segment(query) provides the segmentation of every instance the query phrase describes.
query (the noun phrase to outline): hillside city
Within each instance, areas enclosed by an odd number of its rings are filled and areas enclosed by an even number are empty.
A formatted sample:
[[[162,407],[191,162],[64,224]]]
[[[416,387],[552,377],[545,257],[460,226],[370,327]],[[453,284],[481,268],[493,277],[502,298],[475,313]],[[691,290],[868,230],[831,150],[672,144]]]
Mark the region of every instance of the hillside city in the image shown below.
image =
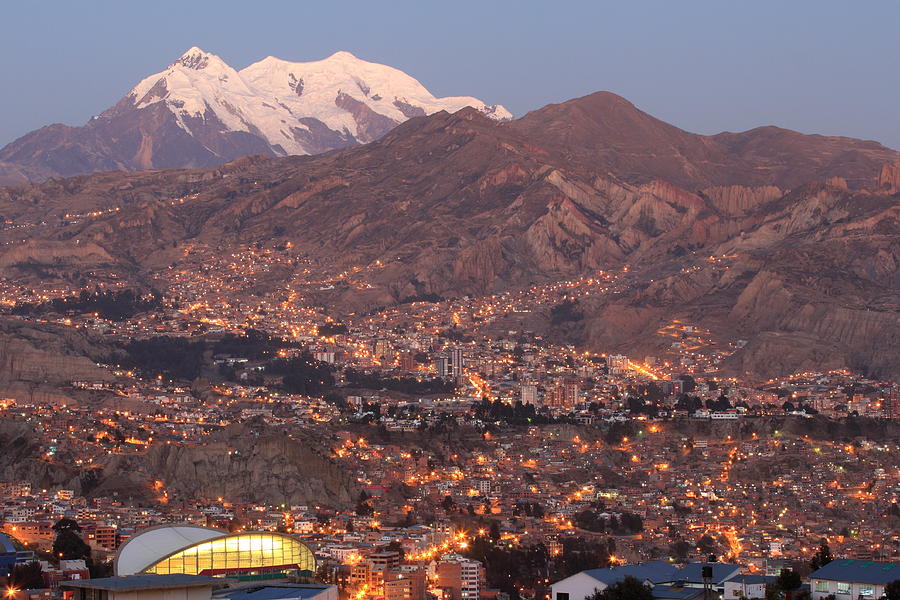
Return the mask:
[[[4,62],[0,118],[0,600],[900,600],[900,121],[897,116],[900,2],[474,2],[156,1],[150,2],[6,2],[0,44]]]
[[[692,564],[712,560],[771,583],[785,570],[808,576],[810,562],[824,544],[834,556],[863,561],[900,561],[899,385],[848,371],[810,372],[753,382],[721,375],[721,364],[743,340],[725,340],[689,323],[675,321],[656,332],[666,348],[657,357],[596,353],[551,343],[527,329],[508,330],[509,318],[544,310],[563,323],[584,297],[613,293],[628,280],[628,272],[608,272],[481,298],[417,298],[336,321],[310,297],[323,288],[365,288],[374,264],[330,274],[319,264],[303,269],[304,257],[285,246],[254,246],[226,255],[204,247],[185,247],[197,268],[163,273],[170,286],[140,298],[114,283],[90,295],[60,288],[26,289],[3,282],[2,300],[23,323],[58,326],[99,337],[121,350],[97,365],[97,378],[70,381],[59,389],[66,402],[9,398],[0,403],[4,437],[10,449],[27,444],[46,470],[71,466],[83,471],[78,488],[8,479],[2,486],[4,533],[43,561],[43,577],[55,593],[60,581],[108,572],[119,547],[148,527],[186,523],[232,531],[287,531],[315,551],[317,580],[337,585],[341,597],[422,600],[426,598],[550,598],[552,583],[587,569],[648,564]],[[349,475],[345,500],[321,493],[311,501],[296,493],[202,497],[180,481],[161,480],[142,458],[161,445],[194,448],[226,443],[229,456],[252,451],[233,436],[263,439],[280,434]],[[89,549],[89,564],[52,556],[59,522],[75,521]],[[145,488],[84,483],[98,478],[113,458],[132,461]],[[262,293],[259,282],[284,263],[294,266],[295,280]],[[416,582],[398,592],[387,572]]]

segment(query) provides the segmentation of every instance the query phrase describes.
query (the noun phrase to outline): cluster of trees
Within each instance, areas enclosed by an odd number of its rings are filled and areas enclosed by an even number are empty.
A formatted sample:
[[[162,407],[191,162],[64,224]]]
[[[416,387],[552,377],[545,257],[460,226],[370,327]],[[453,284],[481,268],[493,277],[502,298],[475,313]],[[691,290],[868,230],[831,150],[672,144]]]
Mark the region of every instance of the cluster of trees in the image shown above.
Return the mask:
[[[562,302],[552,307],[550,313],[550,317],[551,325],[559,325],[568,322],[580,321],[583,317],[583,313],[580,309],[580,304],[578,300],[572,300],[567,298]]]
[[[566,538],[561,539],[561,552],[554,560],[554,567],[553,580],[559,580],[587,569],[604,568],[610,566],[610,557],[616,553],[616,544],[614,539],[610,537],[603,540],[590,540],[579,537]]]
[[[525,404],[517,400],[513,405],[497,400],[492,401],[485,397],[482,401],[474,406],[475,418],[488,422],[501,422],[512,425],[545,424],[556,422],[552,417],[538,413],[534,405],[530,404]]]
[[[618,515],[612,514],[605,514],[593,509],[587,509],[576,514],[573,519],[573,523],[579,528],[594,532],[604,532],[616,535],[633,535],[643,530],[643,519],[638,515],[624,511]]]
[[[490,535],[476,537],[465,551],[467,557],[480,561],[485,565],[488,587],[496,588],[508,594],[511,600],[520,600],[520,588],[534,585],[535,580],[549,578],[550,574],[549,552],[543,544],[531,546],[516,546],[499,542],[499,529],[496,529],[496,538]]]
[[[376,373],[367,373],[348,368],[345,373],[346,381],[349,387],[379,390],[383,389],[415,395],[451,394],[454,389],[453,384],[440,379],[424,380],[420,381],[413,377],[383,377]]]
[[[268,362],[265,367],[266,374],[282,375],[282,387],[289,393],[309,395],[318,395],[323,393],[334,386],[335,382],[334,375],[335,368],[327,363],[315,360],[309,352],[304,352],[300,357],[290,358],[278,358]]]
[[[419,293],[421,294],[409,295],[399,299],[398,304],[403,304],[417,302],[437,303],[442,302],[445,298],[439,294],[433,293]]]
[[[783,600],[789,596],[794,600],[802,600],[801,595],[796,592],[802,586],[802,579],[799,573],[791,569],[783,569],[773,583],[767,584],[765,590],[766,600]],[[809,596],[809,592],[805,592],[805,596],[808,600]]]
[[[345,324],[334,322],[327,322],[318,326],[317,329],[318,334],[322,336],[329,337],[336,335],[345,334],[349,332],[348,328]]]
[[[810,562],[810,568],[814,571],[828,564],[834,560],[834,556],[826,540],[822,539],[816,552]]]
[[[693,412],[704,407],[714,411],[724,411],[736,407],[750,408],[746,402],[738,402],[733,405],[728,397],[721,393],[716,399],[709,399],[704,403],[699,397],[682,394],[679,398],[676,404],[676,409]]]
[[[125,357],[118,361],[124,367],[137,369],[148,375],[164,374],[171,378],[191,380],[199,376],[204,365],[204,354],[206,350],[206,343],[202,341],[193,341],[186,338],[169,336],[160,336],[141,340],[133,340],[123,346]]]
[[[10,310],[12,314],[26,316],[50,313],[69,314],[96,313],[100,316],[110,320],[119,321],[127,319],[139,313],[158,308],[161,304],[162,297],[158,292],[152,291],[146,294],[141,294],[133,290],[97,290],[91,293],[83,289],[79,295],[57,298],[40,303],[26,303],[18,304]]]
[[[653,596],[651,588],[640,580],[632,576],[626,576],[624,579],[606,587],[601,591],[597,590],[591,595],[587,597],[587,600],[653,600]]]
[[[518,501],[513,508],[513,516],[522,516],[538,518],[543,518],[545,513],[542,505],[535,503]]]
[[[257,329],[249,328],[241,335],[227,334],[212,345],[212,351],[214,355],[223,355],[246,358],[250,360],[262,360],[275,355],[278,350],[286,348],[295,348],[300,346],[296,342],[292,342]]]
[[[790,401],[785,401],[782,405],[782,409],[786,412],[802,411],[808,414],[818,414],[818,411],[810,405],[802,403],[802,402],[795,404]]]
[[[363,517],[370,516],[374,513],[374,509],[367,501],[371,498],[364,490],[360,492],[355,509],[356,514]]]

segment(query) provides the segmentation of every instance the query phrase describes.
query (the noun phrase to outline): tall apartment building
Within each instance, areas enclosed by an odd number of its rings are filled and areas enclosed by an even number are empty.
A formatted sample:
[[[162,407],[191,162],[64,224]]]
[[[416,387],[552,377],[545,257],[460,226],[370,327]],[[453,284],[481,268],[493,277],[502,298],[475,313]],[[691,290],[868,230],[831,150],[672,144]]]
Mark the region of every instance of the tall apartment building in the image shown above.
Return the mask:
[[[520,387],[520,399],[523,404],[531,404],[537,406],[538,400],[537,388],[535,385],[527,384]]]
[[[449,352],[449,370],[448,375],[455,377],[460,377],[463,373],[465,359],[462,348],[451,348]]]
[[[612,374],[621,374],[628,368],[628,361],[627,356],[621,355],[608,355],[606,360],[609,373]]]
[[[445,600],[478,600],[485,583],[485,569],[481,562],[467,559],[459,555],[448,555],[436,564],[437,585],[443,592]]]
[[[404,564],[384,572],[383,591],[384,600],[424,600],[426,588],[426,576],[425,569],[418,565],[408,565]]]

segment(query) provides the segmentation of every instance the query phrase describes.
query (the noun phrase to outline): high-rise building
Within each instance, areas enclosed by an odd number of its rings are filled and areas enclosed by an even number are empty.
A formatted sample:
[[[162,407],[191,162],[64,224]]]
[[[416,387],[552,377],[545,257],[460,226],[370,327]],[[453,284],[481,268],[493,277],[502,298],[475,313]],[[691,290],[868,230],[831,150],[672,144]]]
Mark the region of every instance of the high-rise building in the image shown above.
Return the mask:
[[[443,591],[445,600],[478,600],[485,581],[485,569],[481,562],[467,559],[459,555],[446,555],[436,565],[437,579],[437,587]]]
[[[423,600],[425,596],[426,584],[426,576],[425,569],[418,565],[411,565],[403,564],[384,572],[383,595],[385,600]]]
[[[621,374],[627,369],[628,363],[627,357],[623,355],[608,355],[606,360],[609,373],[612,374]]]
[[[520,391],[520,399],[523,404],[531,404],[536,406],[538,403],[537,387],[535,385],[527,384],[521,386]]]
[[[411,371],[414,369],[415,365],[413,354],[410,352],[403,352],[399,357],[399,366],[401,370],[407,371]]]
[[[371,553],[363,560],[352,565],[350,575],[350,583],[357,587],[367,586],[371,590],[381,591],[384,585],[386,573],[400,566],[399,552],[389,551]]]
[[[464,356],[462,348],[451,348],[449,352],[449,370],[448,375],[454,377],[458,377],[462,375],[464,366]]]
[[[449,359],[445,356],[436,356],[433,361],[433,365],[438,376],[445,377],[449,375]]]
[[[388,339],[379,339],[375,342],[373,354],[377,359],[383,362],[390,362],[393,358],[393,348]]]
[[[569,379],[564,381],[562,385],[563,389],[563,403],[566,408],[571,408],[578,404],[580,397],[580,389],[577,380]]]

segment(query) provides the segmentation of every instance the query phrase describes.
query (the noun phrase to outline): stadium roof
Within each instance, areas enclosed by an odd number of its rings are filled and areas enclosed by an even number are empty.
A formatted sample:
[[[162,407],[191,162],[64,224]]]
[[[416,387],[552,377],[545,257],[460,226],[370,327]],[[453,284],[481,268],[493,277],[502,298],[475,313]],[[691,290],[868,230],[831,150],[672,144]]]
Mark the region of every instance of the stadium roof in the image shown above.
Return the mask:
[[[18,551],[12,541],[6,534],[0,533],[0,553],[15,553]]]
[[[133,575],[142,571],[162,558],[189,546],[226,535],[227,533],[217,529],[188,525],[163,525],[147,529],[133,537],[120,547],[116,555],[114,572],[120,576]]]
[[[75,580],[60,582],[62,586],[87,589],[96,589],[110,591],[131,591],[168,588],[202,587],[225,584],[230,580],[220,578],[198,575],[176,574],[163,575],[157,574],[122,576],[92,579]]]

